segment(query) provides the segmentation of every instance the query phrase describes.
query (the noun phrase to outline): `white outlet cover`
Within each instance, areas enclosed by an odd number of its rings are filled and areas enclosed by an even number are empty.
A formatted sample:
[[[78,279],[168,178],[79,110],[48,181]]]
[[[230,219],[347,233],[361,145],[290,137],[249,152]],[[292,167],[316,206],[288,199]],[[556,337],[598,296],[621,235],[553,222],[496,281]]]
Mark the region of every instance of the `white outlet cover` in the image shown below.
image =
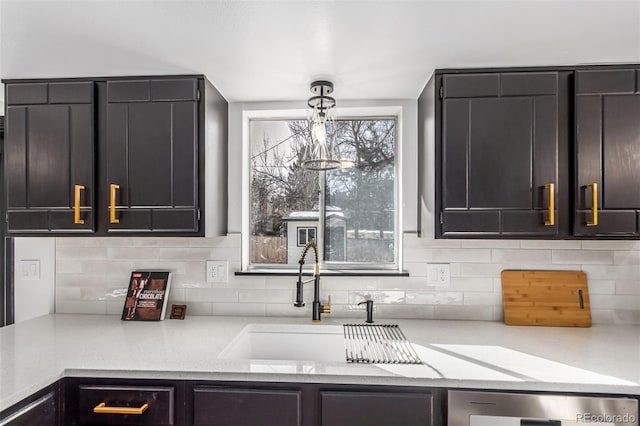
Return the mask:
[[[228,265],[228,261],[220,261],[212,260],[206,262],[206,282],[228,282],[228,271],[229,267]]]
[[[427,263],[427,283],[429,286],[441,288],[446,288],[450,287],[450,264],[445,264]]]
[[[35,281],[40,280],[40,260],[36,259],[27,259],[20,261],[20,272],[19,279],[24,280],[33,280]]]

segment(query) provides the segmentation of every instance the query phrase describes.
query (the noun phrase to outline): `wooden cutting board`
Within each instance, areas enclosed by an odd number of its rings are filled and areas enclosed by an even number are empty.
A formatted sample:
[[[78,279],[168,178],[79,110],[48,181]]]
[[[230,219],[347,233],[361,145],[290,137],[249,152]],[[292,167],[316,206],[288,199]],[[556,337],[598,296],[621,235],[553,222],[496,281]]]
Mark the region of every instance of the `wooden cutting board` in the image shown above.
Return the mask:
[[[502,283],[502,291],[505,325],[559,326],[588,327],[592,325],[586,273],[576,271],[542,271],[520,270],[506,270],[501,273]]]

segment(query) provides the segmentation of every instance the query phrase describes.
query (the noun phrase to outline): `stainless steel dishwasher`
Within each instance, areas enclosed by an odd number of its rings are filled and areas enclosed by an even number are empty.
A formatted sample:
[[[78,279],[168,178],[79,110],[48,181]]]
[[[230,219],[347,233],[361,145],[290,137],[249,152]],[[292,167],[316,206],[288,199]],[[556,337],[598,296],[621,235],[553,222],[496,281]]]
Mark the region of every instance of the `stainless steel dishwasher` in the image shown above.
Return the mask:
[[[462,391],[448,391],[448,426],[575,426],[579,425],[596,426],[638,426],[638,400],[632,398],[594,397],[513,393]]]

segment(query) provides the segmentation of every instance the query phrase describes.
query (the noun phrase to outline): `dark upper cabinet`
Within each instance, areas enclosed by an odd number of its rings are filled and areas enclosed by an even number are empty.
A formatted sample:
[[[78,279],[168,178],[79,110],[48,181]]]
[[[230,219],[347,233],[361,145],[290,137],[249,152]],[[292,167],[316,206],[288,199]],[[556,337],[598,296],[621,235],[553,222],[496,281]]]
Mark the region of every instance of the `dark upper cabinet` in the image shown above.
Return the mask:
[[[93,232],[95,228],[94,123],[94,99],[93,82],[88,81],[6,84],[5,180],[6,186],[7,232]]]
[[[6,81],[5,198],[7,202],[7,231],[12,234],[48,234],[53,232],[68,235],[92,233],[96,235],[204,235],[204,201],[205,147],[215,165],[210,196],[217,207],[226,204],[226,163],[219,167],[219,159],[226,159],[227,102],[203,76],[164,76],[145,78],[91,78],[86,80]],[[212,211],[211,235],[226,232],[226,216]],[[205,146],[205,133],[210,139]]]
[[[639,225],[640,213],[640,71],[633,69],[609,69],[605,70],[577,70],[575,77],[575,162],[576,184],[574,190],[575,215],[574,220],[574,235],[582,236],[638,237],[640,233]]]
[[[199,228],[199,124],[198,80],[193,78],[154,80],[150,79],[108,81],[105,88],[106,102],[105,129],[101,152],[104,168],[102,184],[102,203],[109,206],[107,228],[109,232],[152,231],[172,231],[197,232]]]
[[[440,84],[440,136],[436,146],[436,203],[439,216],[436,220],[436,237],[516,237],[559,238],[565,234],[569,223],[567,215],[568,197],[568,173],[565,166],[568,155],[568,132],[567,128],[569,72],[523,72],[495,73],[446,74],[438,76],[435,84]]]

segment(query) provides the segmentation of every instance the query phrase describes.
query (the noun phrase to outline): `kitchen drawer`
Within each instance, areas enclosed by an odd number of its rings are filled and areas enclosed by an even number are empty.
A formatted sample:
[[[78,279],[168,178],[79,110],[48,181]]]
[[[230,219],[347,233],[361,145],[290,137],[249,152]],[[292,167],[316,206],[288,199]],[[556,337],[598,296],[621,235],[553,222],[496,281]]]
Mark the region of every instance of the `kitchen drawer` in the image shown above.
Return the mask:
[[[255,389],[199,386],[194,388],[193,394],[194,400],[194,426],[302,426],[302,390],[266,389]]]
[[[155,426],[174,425],[175,420],[175,397],[174,386],[128,386],[106,385],[84,385],[80,384],[77,389],[77,399],[76,404],[77,410],[74,414],[73,424],[86,425],[151,425]],[[126,413],[127,409],[133,409],[143,407],[146,403],[146,409],[140,414]],[[101,413],[96,413],[95,408],[100,406],[107,412]]]
[[[329,391],[320,391],[321,426],[433,426],[433,406],[432,395],[428,393],[404,392]]]

